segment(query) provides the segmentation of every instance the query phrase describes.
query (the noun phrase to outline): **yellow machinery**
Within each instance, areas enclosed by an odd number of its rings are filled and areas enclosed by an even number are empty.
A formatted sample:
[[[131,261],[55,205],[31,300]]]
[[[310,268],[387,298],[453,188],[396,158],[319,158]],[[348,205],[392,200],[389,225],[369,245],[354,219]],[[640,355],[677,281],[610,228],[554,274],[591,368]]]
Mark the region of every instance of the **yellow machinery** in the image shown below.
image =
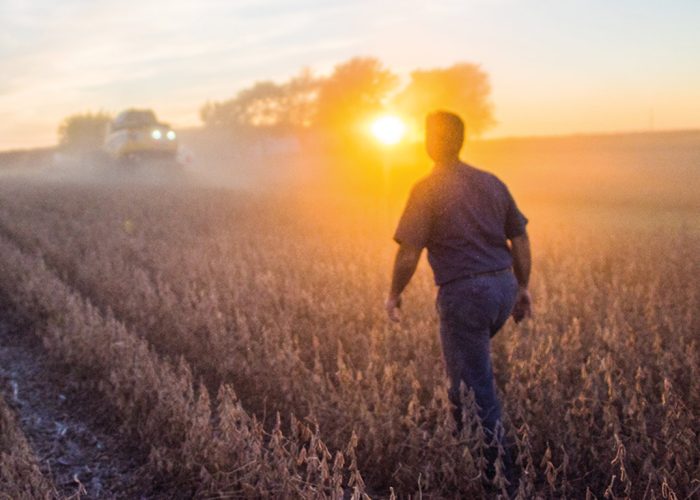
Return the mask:
[[[105,151],[115,160],[128,163],[146,159],[158,159],[175,161],[178,150],[178,142],[176,133],[166,124],[158,122],[153,111],[149,110],[129,109],[119,114],[110,125],[105,144]]]

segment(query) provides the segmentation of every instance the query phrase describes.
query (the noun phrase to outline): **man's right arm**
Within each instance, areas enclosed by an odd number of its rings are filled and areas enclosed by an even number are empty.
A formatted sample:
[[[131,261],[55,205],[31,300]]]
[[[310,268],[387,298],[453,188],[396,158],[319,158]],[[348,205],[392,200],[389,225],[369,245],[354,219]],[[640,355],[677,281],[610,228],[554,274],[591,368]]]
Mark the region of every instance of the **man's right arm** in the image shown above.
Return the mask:
[[[531,251],[529,238],[526,232],[521,235],[511,238],[511,250],[513,258],[513,266],[515,275],[519,285],[516,301],[512,314],[515,321],[519,322],[526,317],[530,317],[532,313],[531,307],[532,301],[528,289],[531,267]]]
[[[531,251],[529,238],[526,232],[521,235],[513,238],[511,241],[511,247],[513,259],[514,271],[519,284],[522,287],[527,288],[529,284],[530,273],[531,269]]]

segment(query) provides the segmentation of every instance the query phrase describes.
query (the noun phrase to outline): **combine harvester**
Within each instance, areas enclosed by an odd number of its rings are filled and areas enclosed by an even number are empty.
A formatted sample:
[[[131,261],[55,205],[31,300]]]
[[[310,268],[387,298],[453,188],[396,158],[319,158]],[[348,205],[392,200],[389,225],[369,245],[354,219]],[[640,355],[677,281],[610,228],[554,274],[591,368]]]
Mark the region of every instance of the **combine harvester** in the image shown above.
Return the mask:
[[[120,167],[131,169],[144,167],[150,169],[155,167],[159,170],[164,169],[174,172],[180,171],[189,162],[186,153],[180,148],[177,136],[169,125],[158,121],[153,110],[130,109],[120,113],[110,124],[103,149],[109,159],[111,164]]]

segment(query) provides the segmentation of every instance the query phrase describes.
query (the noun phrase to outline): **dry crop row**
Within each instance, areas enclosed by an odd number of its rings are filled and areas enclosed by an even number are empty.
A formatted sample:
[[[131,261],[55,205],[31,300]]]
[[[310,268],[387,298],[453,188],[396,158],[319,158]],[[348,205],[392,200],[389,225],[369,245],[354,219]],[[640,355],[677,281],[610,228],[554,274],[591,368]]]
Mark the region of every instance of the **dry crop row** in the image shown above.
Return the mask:
[[[2,227],[27,250],[40,250],[51,267],[103,316],[115,318],[163,355],[183,356],[193,373],[214,390],[221,383],[233,384],[246,410],[260,419],[271,433],[280,413],[286,429],[296,416],[314,424],[332,452],[357,439],[356,464],[373,491],[441,495],[472,494],[478,491],[481,441],[478,431],[463,437],[469,445],[462,455],[451,433],[428,274],[423,268],[409,294],[405,322],[399,330],[387,327],[378,306],[384,293],[391,246],[387,244],[390,228],[375,207],[251,197],[232,200],[231,193],[221,191],[61,188],[32,187],[3,193]],[[521,497],[597,494],[638,497],[693,493],[700,477],[697,431],[700,405],[698,337],[698,285],[685,279],[698,271],[696,231],[679,226],[659,232],[652,222],[629,228],[620,222],[567,213],[557,219],[548,208],[530,218],[551,221],[535,226],[537,319],[517,331],[511,325],[495,339],[495,357],[511,431],[518,444],[524,473],[520,486]]]
[[[94,379],[95,387],[122,417],[126,429],[137,434],[151,449],[150,461],[157,480],[178,481],[182,494],[268,496],[342,496],[347,486],[358,499],[363,491],[363,484],[355,464],[353,442],[342,452],[331,455],[316,431],[299,421],[294,422],[292,436],[286,437],[278,425],[270,434],[265,433],[260,423],[243,411],[231,386],[222,385],[213,406],[205,388],[194,383],[189,369],[184,361],[176,365],[161,360],[145,343],[112,317],[102,315],[87,301],[73,291],[46,267],[41,257],[22,253],[16,246],[4,239],[0,239],[0,272],[3,277],[2,293],[19,316],[31,321],[48,349],[67,365],[83,371]]]
[[[0,395],[0,499],[10,500],[27,498],[40,499],[48,499],[57,497],[56,492],[51,483],[41,472],[37,461],[20,427],[14,414]]]

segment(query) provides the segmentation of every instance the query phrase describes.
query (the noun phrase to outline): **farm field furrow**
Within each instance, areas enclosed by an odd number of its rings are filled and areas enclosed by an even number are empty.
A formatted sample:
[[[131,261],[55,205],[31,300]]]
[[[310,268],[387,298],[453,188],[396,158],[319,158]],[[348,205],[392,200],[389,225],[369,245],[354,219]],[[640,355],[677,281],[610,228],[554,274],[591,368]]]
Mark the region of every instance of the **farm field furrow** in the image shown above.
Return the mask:
[[[269,434],[241,408],[232,389],[222,385],[214,405],[214,412],[205,388],[194,383],[188,368],[184,363],[174,366],[162,360],[144,343],[112,318],[104,317],[45,267],[40,257],[26,255],[11,243],[0,238],[0,258],[3,280],[2,293],[16,316],[30,323],[51,353],[63,363],[92,378],[94,390],[101,393],[121,417],[127,429],[136,434],[150,450],[148,467],[157,490],[153,496],[178,497],[221,495],[254,495],[308,496],[313,491],[329,495],[342,490],[341,480],[345,473],[357,479],[350,489],[361,495],[363,487],[354,459],[345,467],[342,452],[331,456],[316,432],[297,420],[293,426],[294,434],[288,439],[278,426]],[[354,457],[354,444],[350,443],[344,451],[350,458]]]
[[[56,489],[48,478],[41,472],[39,462],[28,442],[18,422],[15,414],[0,393],[0,492],[2,492],[2,498],[26,498],[49,499],[54,498],[57,494]]]
[[[139,474],[139,470],[148,459],[129,436],[120,432],[120,422],[116,420],[108,402],[98,397],[93,387],[71,371],[70,367],[53,362],[26,324],[11,325],[4,323],[0,325],[0,385],[1,393],[9,400],[45,474],[53,479],[57,497],[66,498],[72,495],[88,498],[100,498],[106,494],[123,497],[148,491],[149,486]],[[13,316],[4,311],[4,318]]]
[[[251,345],[240,338],[227,334],[232,325],[223,325],[221,313],[213,317],[212,311],[217,305],[206,302],[200,291],[192,289],[192,283],[181,278],[165,281],[163,269],[133,261],[131,249],[122,245],[130,240],[119,223],[115,231],[108,226],[104,235],[95,240],[89,239],[87,233],[78,232],[85,225],[90,232],[96,226],[80,219],[80,214],[24,206],[32,210],[27,216],[5,214],[0,220],[3,230],[29,252],[40,252],[46,262],[76,291],[99,308],[103,314],[112,314],[136,333],[141,335],[160,352],[174,357],[183,356],[191,363],[196,374],[204,375],[210,389],[216,391],[218,384],[237,374],[239,380],[245,377],[239,367],[248,365],[238,352],[251,353]],[[106,287],[103,277],[108,273],[120,277]],[[57,234],[74,233],[74,237],[64,240],[53,238]],[[144,257],[157,262],[157,255],[144,252]],[[307,380],[312,373],[308,370],[302,374],[301,380]],[[176,245],[175,241],[165,242],[164,247]],[[258,357],[268,356],[268,352],[259,352]],[[134,283],[142,284],[140,288],[134,288]],[[195,330],[199,335],[190,335]],[[274,420],[274,411],[269,418]]]
[[[64,337],[46,336],[46,342],[58,342],[66,361],[80,353],[80,364],[94,373],[105,398],[115,398],[127,423],[151,446],[156,471],[188,470],[184,480],[199,494],[230,488],[237,491],[312,492],[331,495],[354,489],[378,495],[480,495],[483,440],[477,425],[460,436],[466,450],[452,434],[429,272],[424,265],[408,292],[404,322],[398,328],[386,324],[379,306],[386,291],[391,250],[390,236],[397,207],[342,198],[258,195],[199,188],[19,184],[0,188],[0,224],[25,253],[5,242],[2,265],[13,259],[26,262],[25,283],[36,279],[34,267],[70,297],[56,306],[61,312],[75,302],[82,304],[60,331],[79,331]],[[671,491],[683,498],[700,488],[700,383],[698,342],[700,285],[687,277],[700,274],[696,253],[700,236],[694,212],[650,214],[631,209],[614,218],[603,208],[558,206],[543,200],[526,205],[535,252],[534,292],[537,316],[523,326],[508,325],[494,340],[494,362],[508,420],[506,424],[517,444],[523,473],[519,487],[521,498],[583,495],[648,497]],[[253,423],[237,443],[250,439],[262,469],[250,476],[246,464],[225,455],[232,444],[223,439],[219,410],[229,391],[236,391],[239,412]],[[164,394],[141,393],[149,382],[113,372],[141,370],[141,363],[165,374]],[[100,352],[92,329],[118,329],[132,348]],[[159,437],[159,425],[175,418],[179,432]],[[224,384],[217,403],[210,402],[200,377],[211,391]],[[310,471],[316,452],[330,472]],[[227,467],[242,468],[243,479],[226,478]],[[193,463],[177,464],[176,455],[184,450]],[[199,442],[208,433],[217,436],[212,445]],[[50,300],[41,291],[32,289],[33,299]],[[144,358],[127,362],[133,348]],[[115,377],[124,389],[109,389]],[[29,307],[27,317],[43,316]],[[141,429],[140,412],[149,415]],[[28,307],[21,299],[14,308]]]

